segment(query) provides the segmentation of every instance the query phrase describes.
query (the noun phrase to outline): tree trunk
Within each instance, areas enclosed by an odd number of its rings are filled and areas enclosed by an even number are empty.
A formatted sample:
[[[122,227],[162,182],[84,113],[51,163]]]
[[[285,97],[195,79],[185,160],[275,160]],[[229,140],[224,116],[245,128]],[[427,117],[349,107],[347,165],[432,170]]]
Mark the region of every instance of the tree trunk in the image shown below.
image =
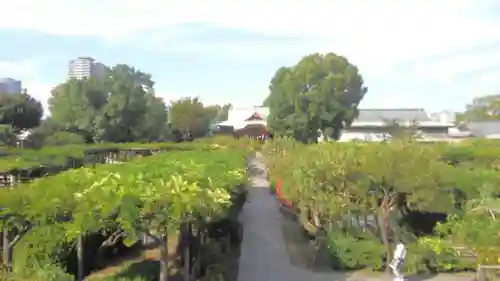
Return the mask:
[[[198,231],[198,237],[197,235],[198,243],[196,254],[196,261],[195,259],[196,267],[196,276],[198,277],[201,272],[201,264],[202,252],[202,248],[204,244],[205,240],[204,234],[205,232],[204,228],[200,228]]]
[[[183,275],[184,281],[190,281],[190,267],[191,259],[190,255],[191,235],[191,225],[187,223],[186,224],[185,223],[181,229],[185,233],[181,234],[186,238],[183,251],[184,258]]]
[[[168,232],[166,231],[164,236],[162,240],[162,244],[160,246],[161,259],[160,262],[160,269],[159,280],[157,281],[168,281],[168,260],[169,262],[168,255]]]
[[[77,281],[81,281],[84,280],[85,275],[84,268],[84,253],[83,236],[81,233],[77,238],[77,246],[76,244],[77,250]]]
[[[12,265],[12,253],[10,245],[11,241],[10,242],[10,237],[8,229],[4,227],[3,232],[3,262],[6,267],[6,268],[10,270]]]
[[[380,233],[382,242],[386,248],[386,255],[385,268],[386,272],[390,272],[390,268],[389,265],[391,261],[392,251],[388,236],[388,228],[387,230],[388,224],[387,226],[388,220],[388,213],[387,215],[388,210],[384,210],[383,208],[379,208],[377,212],[377,222],[379,226]]]

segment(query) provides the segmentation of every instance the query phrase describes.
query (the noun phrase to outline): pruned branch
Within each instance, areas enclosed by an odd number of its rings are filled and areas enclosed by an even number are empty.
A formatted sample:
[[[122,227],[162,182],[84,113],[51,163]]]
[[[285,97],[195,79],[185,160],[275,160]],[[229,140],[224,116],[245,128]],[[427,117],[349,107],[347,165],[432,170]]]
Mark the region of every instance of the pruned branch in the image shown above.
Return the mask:
[[[22,231],[19,232],[9,244],[8,246],[9,248],[13,248],[24,236],[24,235],[32,229],[32,226],[30,225],[25,227],[24,227]]]
[[[119,242],[126,234],[125,230],[122,228],[120,228],[114,232],[101,244],[100,248],[106,247],[108,246],[112,246]]]
[[[163,241],[159,238],[156,236],[152,234],[151,233],[148,229],[144,229],[146,230],[143,230],[143,232],[145,235],[153,240],[154,240],[154,241],[156,245],[160,245]]]

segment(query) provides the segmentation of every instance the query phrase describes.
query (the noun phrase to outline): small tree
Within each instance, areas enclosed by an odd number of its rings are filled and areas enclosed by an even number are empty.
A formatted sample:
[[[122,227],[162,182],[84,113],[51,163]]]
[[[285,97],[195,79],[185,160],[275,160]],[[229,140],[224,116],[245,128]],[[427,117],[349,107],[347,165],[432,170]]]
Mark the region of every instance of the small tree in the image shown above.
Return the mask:
[[[386,248],[386,265],[391,262],[392,252],[392,244],[399,240],[394,231],[397,227],[394,223],[394,216],[399,216],[402,207],[417,210],[422,210],[438,212],[446,212],[454,209],[454,199],[451,190],[453,186],[453,167],[442,162],[431,148],[399,140],[395,140],[390,143],[371,144],[363,148],[358,155],[361,163],[361,170],[363,175],[356,180],[358,189],[358,197],[373,197],[372,211],[376,216],[381,239]]]

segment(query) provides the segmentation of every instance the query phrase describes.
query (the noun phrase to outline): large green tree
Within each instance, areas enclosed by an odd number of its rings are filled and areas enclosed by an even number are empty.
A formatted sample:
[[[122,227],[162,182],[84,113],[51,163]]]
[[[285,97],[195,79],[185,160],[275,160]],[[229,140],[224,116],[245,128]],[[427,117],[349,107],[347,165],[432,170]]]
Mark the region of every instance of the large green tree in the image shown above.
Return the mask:
[[[167,136],[169,132],[167,127],[168,115],[166,104],[165,104],[163,99],[159,97],[155,97],[153,94],[148,94],[147,97],[146,107],[147,111],[144,117],[142,129],[142,139],[151,140],[164,140]]]
[[[92,78],[78,80],[73,79],[61,84],[52,91],[52,96],[49,100],[49,104],[52,115],[52,122],[67,131],[82,134],[87,140],[117,142],[142,141],[152,141],[162,139],[166,133],[167,123],[167,116],[166,107],[162,100],[155,97],[154,88],[154,82],[150,75],[127,65],[121,64],[108,69],[106,76],[100,79]]]
[[[466,106],[466,110],[462,113],[458,113],[456,117],[458,121],[475,121],[496,120],[500,120],[500,95],[489,95],[476,98],[474,98],[472,102]]]
[[[143,130],[142,128],[147,111],[147,104],[148,100],[147,95],[149,91],[154,84],[147,75],[127,65],[116,65],[111,71],[111,78],[109,82],[109,93],[107,102],[103,108],[103,112],[98,122],[99,129],[97,133],[98,138],[102,140],[121,142],[133,141],[141,138]]]
[[[228,114],[230,109],[232,109],[232,105],[228,103],[229,104],[219,105],[214,105],[206,107],[208,118],[209,118],[215,123],[224,121],[228,120]]]
[[[264,103],[270,110],[268,121],[270,129],[277,135],[283,135],[292,136],[303,142],[315,142],[320,134],[328,138],[337,138],[344,127],[350,124],[357,114],[357,107],[367,91],[362,77],[357,68],[345,58],[332,53],[325,54],[314,54],[304,57],[297,65],[290,67],[281,67],[275,74],[270,83],[270,94]]]
[[[55,87],[52,91],[48,102],[51,115],[51,123],[55,126],[71,131],[79,132],[89,138],[93,138],[96,133],[96,124],[101,115],[102,111],[108,100],[107,87],[105,81],[92,78],[87,79],[72,79]]]
[[[5,146],[12,146],[16,145],[17,140],[16,136],[12,130],[12,127],[8,125],[0,125],[0,147]]]
[[[176,130],[184,134],[188,134],[189,133],[196,137],[205,135],[208,131],[211,120],[217,116],[212,109],[205,107],[203,103],[197,98],[188,97],[172,102],[170,108],[170,116],[169,120],[172,130]]]
[[[43,116],[43,108],[40,102],[33,98],[25,90],[24,92],[11,94],[0,93],[0,124],[13,126],[12,127],[15,131],[34,128],[40,124],[41,117]]]

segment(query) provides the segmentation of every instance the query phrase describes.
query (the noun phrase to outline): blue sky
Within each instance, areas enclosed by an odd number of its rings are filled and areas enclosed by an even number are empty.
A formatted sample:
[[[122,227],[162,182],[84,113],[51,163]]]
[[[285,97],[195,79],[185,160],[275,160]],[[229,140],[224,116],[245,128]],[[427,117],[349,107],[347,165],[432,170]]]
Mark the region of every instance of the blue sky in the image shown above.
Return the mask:
[[[106,64],[127,63],[152,74],[156,84],[156,93],[168,101],[187,96],[198,96],[207,103],[232,103],[237,106],[258,105],[266,98],[271,77],[279,67],[296,63],[303,56],[313,52],[332,52],[345,56],[359,67],[369,89],[361,107],[422,107],[432,112],[444,109],[462,110],[467,102],[477,96],[500,93],[500,1],[488,0],[407,0],[403,1],[389,0],[318,0],[274,1],[187,0],[175,2],[156,0],[129,1],[125,0],[72,0],[18,0],[2,3],[2,10],[9,11],[0,17],[0,76],[20,79],[31,94],[44,101],[50,94],[50,88],[65,80],[67,70],[67,61],[78,56],[90,56]]]

